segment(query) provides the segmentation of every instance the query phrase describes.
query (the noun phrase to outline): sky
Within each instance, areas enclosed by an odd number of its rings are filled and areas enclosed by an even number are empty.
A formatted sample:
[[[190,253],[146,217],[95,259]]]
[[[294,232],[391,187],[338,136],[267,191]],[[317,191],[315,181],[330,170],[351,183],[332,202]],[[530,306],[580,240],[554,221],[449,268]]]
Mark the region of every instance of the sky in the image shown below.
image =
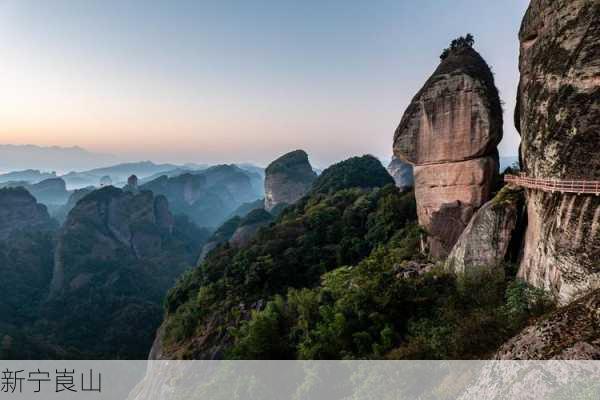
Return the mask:
[[[440,52],[454,38],[470,31],[476,38],[475,47],[492,67],[505,109],[505,130],[500,155],[516,155],[519,139],[512,124],[518,78],[518,31],[528,0],[260,1],[62,1],[0,0],[0,144],[20,144],[80,146],[94,152],[109,153],[131,160],[151,159],[160,162],[252,162],[264,165],[285,152],[299,148],[307,150],[314,165],[321,167],[354,155],[373,154],[387,161],[391,155],[393,134],[409,102],[438,65]]]

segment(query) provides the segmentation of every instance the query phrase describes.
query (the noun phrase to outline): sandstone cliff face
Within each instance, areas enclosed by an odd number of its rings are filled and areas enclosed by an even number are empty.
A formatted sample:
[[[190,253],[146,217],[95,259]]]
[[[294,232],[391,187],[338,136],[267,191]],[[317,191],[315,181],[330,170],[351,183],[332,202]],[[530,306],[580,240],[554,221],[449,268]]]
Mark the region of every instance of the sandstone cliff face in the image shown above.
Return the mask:
[[[305,195],[311,188],[312,184],[317,177],[308,160],[308,155],[303,150],[297,150],[286,154],[277,159],[270,164],[265,171],[265,209],[270,212],[277,204],[293,204]]]
[[[478,53],[468,45],[451,51],[414,99],[407,109],[394,135],[394,153],[396,157],[414,165],[415,189],[420,224],[428,230],[430,251],[434,257],[446,257],[477,209],[489,199],[498,173],[498,159],[496,147],[502,137],[502,112],[499,98],[490,69]]]
[[[455,245],[446,262],[446,268],[454,273],[475,276],[485,272],[497,272],[503,274],[502,263],[509,257],[509,246],[516,236],[517,226],[522,209],[524,199],[522,191],[505,187],[499,194],[477,211]]]
[[[471,219],[475,211],[491,197],[492,185],[496,179],[498,164],[494,157],[486,157],[461,162],[415,167],[415,194],[417,202],[417,211],[420,225],[424,226],[431,235],[428,239],[431,254],[437,257],[444,257],[448,254]]]
[[[600,158],[597,153],[600,139],[600,3],[593,0],[533,0],[525,16],[520,33],[521,50],[520,61],[521,76],[515,122],[522,136],[521,155],[524,170],[528,176],[539,178],[600,180]],[[600,282],[600,198],[593,196],[547,193],[539,191],[527,191],[528,225],[524,255],[520,268],[519,275],[533,285],[550,290],[561,303],[567,303],[578,295],[598,287]]]
[[[52,225],[52,221],[45,206],[41,204],[37,203],[36,199],[24,188],[19,187],[17,188],[8,188],[0,189],[0,240],[4,240],[12,233],[19,230],[25,230],[47,228]]]
[[[414,183],[413,166],[410,164],[402,161],[396,157],[394,157],[390,163],[387,168],[390,175],[393,177],[397,187],[401,190],[406,190],[410,189],[414,187]]]

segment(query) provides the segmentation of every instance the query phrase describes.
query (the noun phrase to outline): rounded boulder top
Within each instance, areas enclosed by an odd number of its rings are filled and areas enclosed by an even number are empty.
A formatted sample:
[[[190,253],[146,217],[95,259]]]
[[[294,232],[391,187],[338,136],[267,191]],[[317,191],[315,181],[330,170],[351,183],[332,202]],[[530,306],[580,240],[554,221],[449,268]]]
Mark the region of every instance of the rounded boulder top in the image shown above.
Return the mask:
[[[445,51],[440,65],[413,99],[394,134],[394,153],[399,159],[417,165],[462,161],[491,154],[501,140],[503,120],[501,103],[491,70],[481,55],[469,45],[463,45]]]

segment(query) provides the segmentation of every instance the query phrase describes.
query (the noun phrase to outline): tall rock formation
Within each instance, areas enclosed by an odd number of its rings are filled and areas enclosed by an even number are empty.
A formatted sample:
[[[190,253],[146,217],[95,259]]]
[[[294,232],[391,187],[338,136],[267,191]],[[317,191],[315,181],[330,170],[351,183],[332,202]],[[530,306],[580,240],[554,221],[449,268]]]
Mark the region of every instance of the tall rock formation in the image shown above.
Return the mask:
[[[600,3],[596,0],[532,0],[525,16],[520,32],[521,53],[520,58],[520,79],[515,122],[522,138],[521,155],[524,173],[533,178],[600,180],[600,158],[598,151],[600,144]],[[550,290],[561,303],[567,303],[575,297],[600,286],[600,197],[589,195],[577,195],[528,190],[527,197],[528,221],[525,247],[519,275],[533,285]]]
[[[436,257],[446,257],[477,209],[489,199],[498,173],[498,160],[497,145],[502,137],[502,109],[492,73],[483,58],[468,44],[463,40],[446,51],[441,63],[409,105],[395,133],[394,140],[394,155],[403,161],[414,165],[415,191],[418,210],[419,222],[430,234],[428,242],[431,254]]]
[[[55,254],[55,263],[51,291],[52,297],[62,292],[81,288],[91,283],[93,279],[115,272],[120,261],[127,259],[142,259],[159,255],[162,243],[162,234],[171,232],[173,228],[173,219],[168,210],[168,201],[162,196],[154,197],[151,192],[145,191],[135,194],[112,187],[107,187],[82,197],[70,212],[59,236]],[[96,270],[89,267],[94,265],[106,265]]]
[[[309,162],[307,153],[302,150],[295,150],[280,157],[271,163],[265,170],[265,209],[270,212],[277,204],[294,204],[308,192],[317,176],[313,170]]]
[[[414,173],[412,165],[404,162],[394,156],[391,161],[387,168],[388,172],[393,177],[397,187],[401,190],[408,190],[414,187]]]
[[[25,189],[21,187],[15,188],[6,188],[0,189],[0,240],[4,240],[14,232],[22,230],[43,229],[51,228],[54,224],[49,215],[47,209],[44,205],[38,203],[34,197]]]

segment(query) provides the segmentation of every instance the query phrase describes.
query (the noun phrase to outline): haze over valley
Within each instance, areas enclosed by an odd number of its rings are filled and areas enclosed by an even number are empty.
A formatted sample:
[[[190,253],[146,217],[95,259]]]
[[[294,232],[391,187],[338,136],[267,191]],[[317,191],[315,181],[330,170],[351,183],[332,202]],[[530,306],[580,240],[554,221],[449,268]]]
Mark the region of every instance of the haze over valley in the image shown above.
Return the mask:
[[[249,3],[161,2],[8,1],[0,3],[0,49],[6,58],[0,84],[0,142],[0,359],[305,360],[584,360],[600,358],[600,135],[600,3],[596,0],[516,0],[510,3],[468,0],[445,1]],[[162,399],[177,378],[159,368],[149,368],[137,399]],[[534,372],[524,371],[516,388],[545,385]],[[485,386],[489,375],[461,376],[444,380],[460,386],[464,376]],[[563,379],[552,371],[543,376],[553,382]]]

